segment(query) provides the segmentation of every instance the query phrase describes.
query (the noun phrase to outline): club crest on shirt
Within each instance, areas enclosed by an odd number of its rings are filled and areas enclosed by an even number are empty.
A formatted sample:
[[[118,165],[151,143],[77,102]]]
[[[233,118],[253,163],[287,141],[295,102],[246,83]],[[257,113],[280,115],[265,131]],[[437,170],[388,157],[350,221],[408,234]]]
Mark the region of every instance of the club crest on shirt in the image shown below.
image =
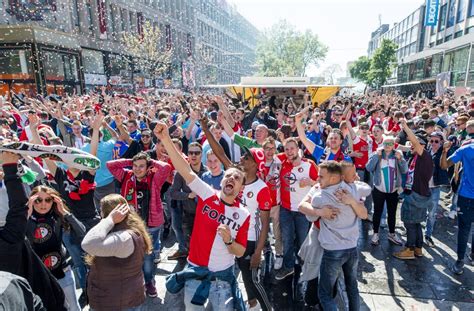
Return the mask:
[[[232,216],[234,220],[235,218],[235,220],[239,219],[239,214],[236,212],[234,212]]]
[[[50,270],[56,269],[59,265],[60,261],[60,254],[56,252],[52,252],[47,254],[42,257],[42,260],[45,266]]]
[[[52,229],[50,225],[45,223],[40,223],[37,228],[34,230],[33,237],[35,243],[42,243],[46,241],[51,237],[52,233]]]
[[[251,191],[247,193],[247,197],[250,198],[252,198],[254,194],[253,193],[252,191]]]
[[[298,170],[299,173],[302,173],[304,171],[303,167],[299,167]]]

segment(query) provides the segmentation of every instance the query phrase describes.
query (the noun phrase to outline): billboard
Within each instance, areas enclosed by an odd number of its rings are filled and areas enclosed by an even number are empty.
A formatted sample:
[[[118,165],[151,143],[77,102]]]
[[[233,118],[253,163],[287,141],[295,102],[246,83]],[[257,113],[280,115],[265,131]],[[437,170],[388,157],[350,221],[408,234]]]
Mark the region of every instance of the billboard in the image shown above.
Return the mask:
[[[439,8],[439,0],[426,0],[425,22],[425,26],[436,26],[438,22]]]

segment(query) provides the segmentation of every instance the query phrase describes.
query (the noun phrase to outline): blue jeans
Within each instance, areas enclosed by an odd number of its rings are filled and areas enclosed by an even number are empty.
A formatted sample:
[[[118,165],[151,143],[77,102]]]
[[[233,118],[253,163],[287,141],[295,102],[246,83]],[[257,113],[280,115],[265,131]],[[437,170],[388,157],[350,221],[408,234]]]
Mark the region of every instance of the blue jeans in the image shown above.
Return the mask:
[[[211,305],[213,310],[231,311],[234,310],[234,305],[232,293],[231,289],[231,285],[227,282],[221,280],[211,281],[211,286],[209,292],[208,301],[207,306]],[[192,298],[198,288],[201,284],[201,281],[197,280],[189,280],[185,282],[184,295],[185,310],[190,311],[206,310],[206,307],[204,306],[195,305],[191,303]]]
[[[295,211],[291,211],[285,208],[281,207],[280,210],[280,226],[283,245],[283,267],[289,269],[294,268],[295,262],[295,257],[299,250],[308,233],[310,227],[310,223],[302,213]],[[296,247],[294,246],[296,241]]]
[[[458,260],[464,260],[470,233],[471,235],[471,226],[474,219],[474,199],[472,199],[459,195],[457,204],[458,208],[458,223],[457,252]]]
[[[78,282],[81,287],[85,292],[86,288],[87,268],[84,262],[84,258],[83,258],[85,254],[80,245],[73,242],[70,232],[64,232],[63,237],[63,242],[71,257],[73,262],[75,272],[78,278]]]
[[[457,207],[458,195],[457,193],[453,193],[452,196],[452,203],[450,207],[450,211],[457,211]]]
[[[357,279],[358,255],[357,248],[352,248],[350,249],[329,251],[331,250],[324,250],[323,256],[320,269],[319,291],[319,297],[321,305],[325,311],[337,311],[337,304],[333,297],[333,290],[337,280],[340,271],[343,270],[350,311],[357,311],[360,307],[358,286]]]
[[[176,239],[178,243],[178,250],[181,252],[185,252],[187,251],[186,242],[185,236],[183,228],[183,207],[181,203],[181,202],[176,201],[172,201],[170,210],[171,210],[172,227],[174,232],[175,232]]]
[[[438,203],[440,198],[441,192],[441,187],[433,187],[435,188],[430,188],[431,192],[431,198],[433,203],[431,209],[428,209],[428,214],[427,218],[425,235],[431,238],[434,227],[436,220],[436,216],[438,208]]]
[[[153,249],[152,254],[146,254],[144,259],[143,268],[145,283],[149,283],[153,281],[156,271],[156,264],[154,263],[156,250],[159,255],[160,245],[160,238],[161,234],[162,226],[150,228],[147,228],[152,241]]]
[[[411,248],[422,248],[423,242],[423,234],[422,227],[420,223],[404,223],[405,229],[406,227],[407,236],[407,240],[405,246]]]
[[[65,296],[65,304],[67,304],[67,310],[70,311],[78,311],[82,310],[78,302],[78,298],[76,294],[76,285],[73,272],[69,267],[65,272],[65,277],[61,279],[57,279],[57,280],[63,291]]]

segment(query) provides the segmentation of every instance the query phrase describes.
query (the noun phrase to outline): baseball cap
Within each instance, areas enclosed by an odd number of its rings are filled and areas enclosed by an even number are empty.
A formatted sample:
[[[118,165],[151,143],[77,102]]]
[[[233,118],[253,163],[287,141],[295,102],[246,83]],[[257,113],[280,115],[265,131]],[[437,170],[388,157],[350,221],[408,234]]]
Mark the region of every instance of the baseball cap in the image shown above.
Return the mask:
[[[260,172],[264,170],[265,166],[265,156],[262,148],[250,148],[250,149],[244,146],[243,148],[244,152],[250,154],[257,165],[257,170]]]

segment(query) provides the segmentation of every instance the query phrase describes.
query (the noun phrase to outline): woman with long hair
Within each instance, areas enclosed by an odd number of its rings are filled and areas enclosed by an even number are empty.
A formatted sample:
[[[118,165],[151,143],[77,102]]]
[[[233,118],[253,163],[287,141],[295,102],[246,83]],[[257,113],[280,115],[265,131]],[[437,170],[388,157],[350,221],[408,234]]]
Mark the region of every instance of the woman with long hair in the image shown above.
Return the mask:
[[[68,258],[67,251],[62,241],[63,231],[73,231],[76,236],[83,237],[86,230],[83,224],[76,219],[69,211],[57,191],[47,186],[36,186],[32,191],[28,200],[28,209],[29,217],[27,225],[27,236],[35,252],[55,277],[63,290],[68,310],[81,310],[76,294],[76,285],[75,281]]]
[[[374,233],[371,242],[374,246],[379,244],[379,227],[385,203],[387,207],[389,233],[388,240],[397,245],[401,245],[402,241],[395,232],[396,214],[399,197],[398,192],[402,184],[402,175],[406,173],[408,169],[407,163],[403,156],[402,152],[395,149],[395,138],[392,136],[384,136],[382,146],[375,152],[371,155],[365,168],[374,176],[374,187],[372,193],[374,204],[373,227]]]
[[[94,310],[140,310],[145,300],[144,274],[142,270],[145,254],[150,254],[152,250],[152,243],[144,223],[139,215],[129,207],[125,198],[118,194],[109,194],[100,201],[101,212],[103,219],[87,233],[82,243],[82,248],[87,252],[86,261],[90,266],[88,278],[87,292],[90,306]]]

